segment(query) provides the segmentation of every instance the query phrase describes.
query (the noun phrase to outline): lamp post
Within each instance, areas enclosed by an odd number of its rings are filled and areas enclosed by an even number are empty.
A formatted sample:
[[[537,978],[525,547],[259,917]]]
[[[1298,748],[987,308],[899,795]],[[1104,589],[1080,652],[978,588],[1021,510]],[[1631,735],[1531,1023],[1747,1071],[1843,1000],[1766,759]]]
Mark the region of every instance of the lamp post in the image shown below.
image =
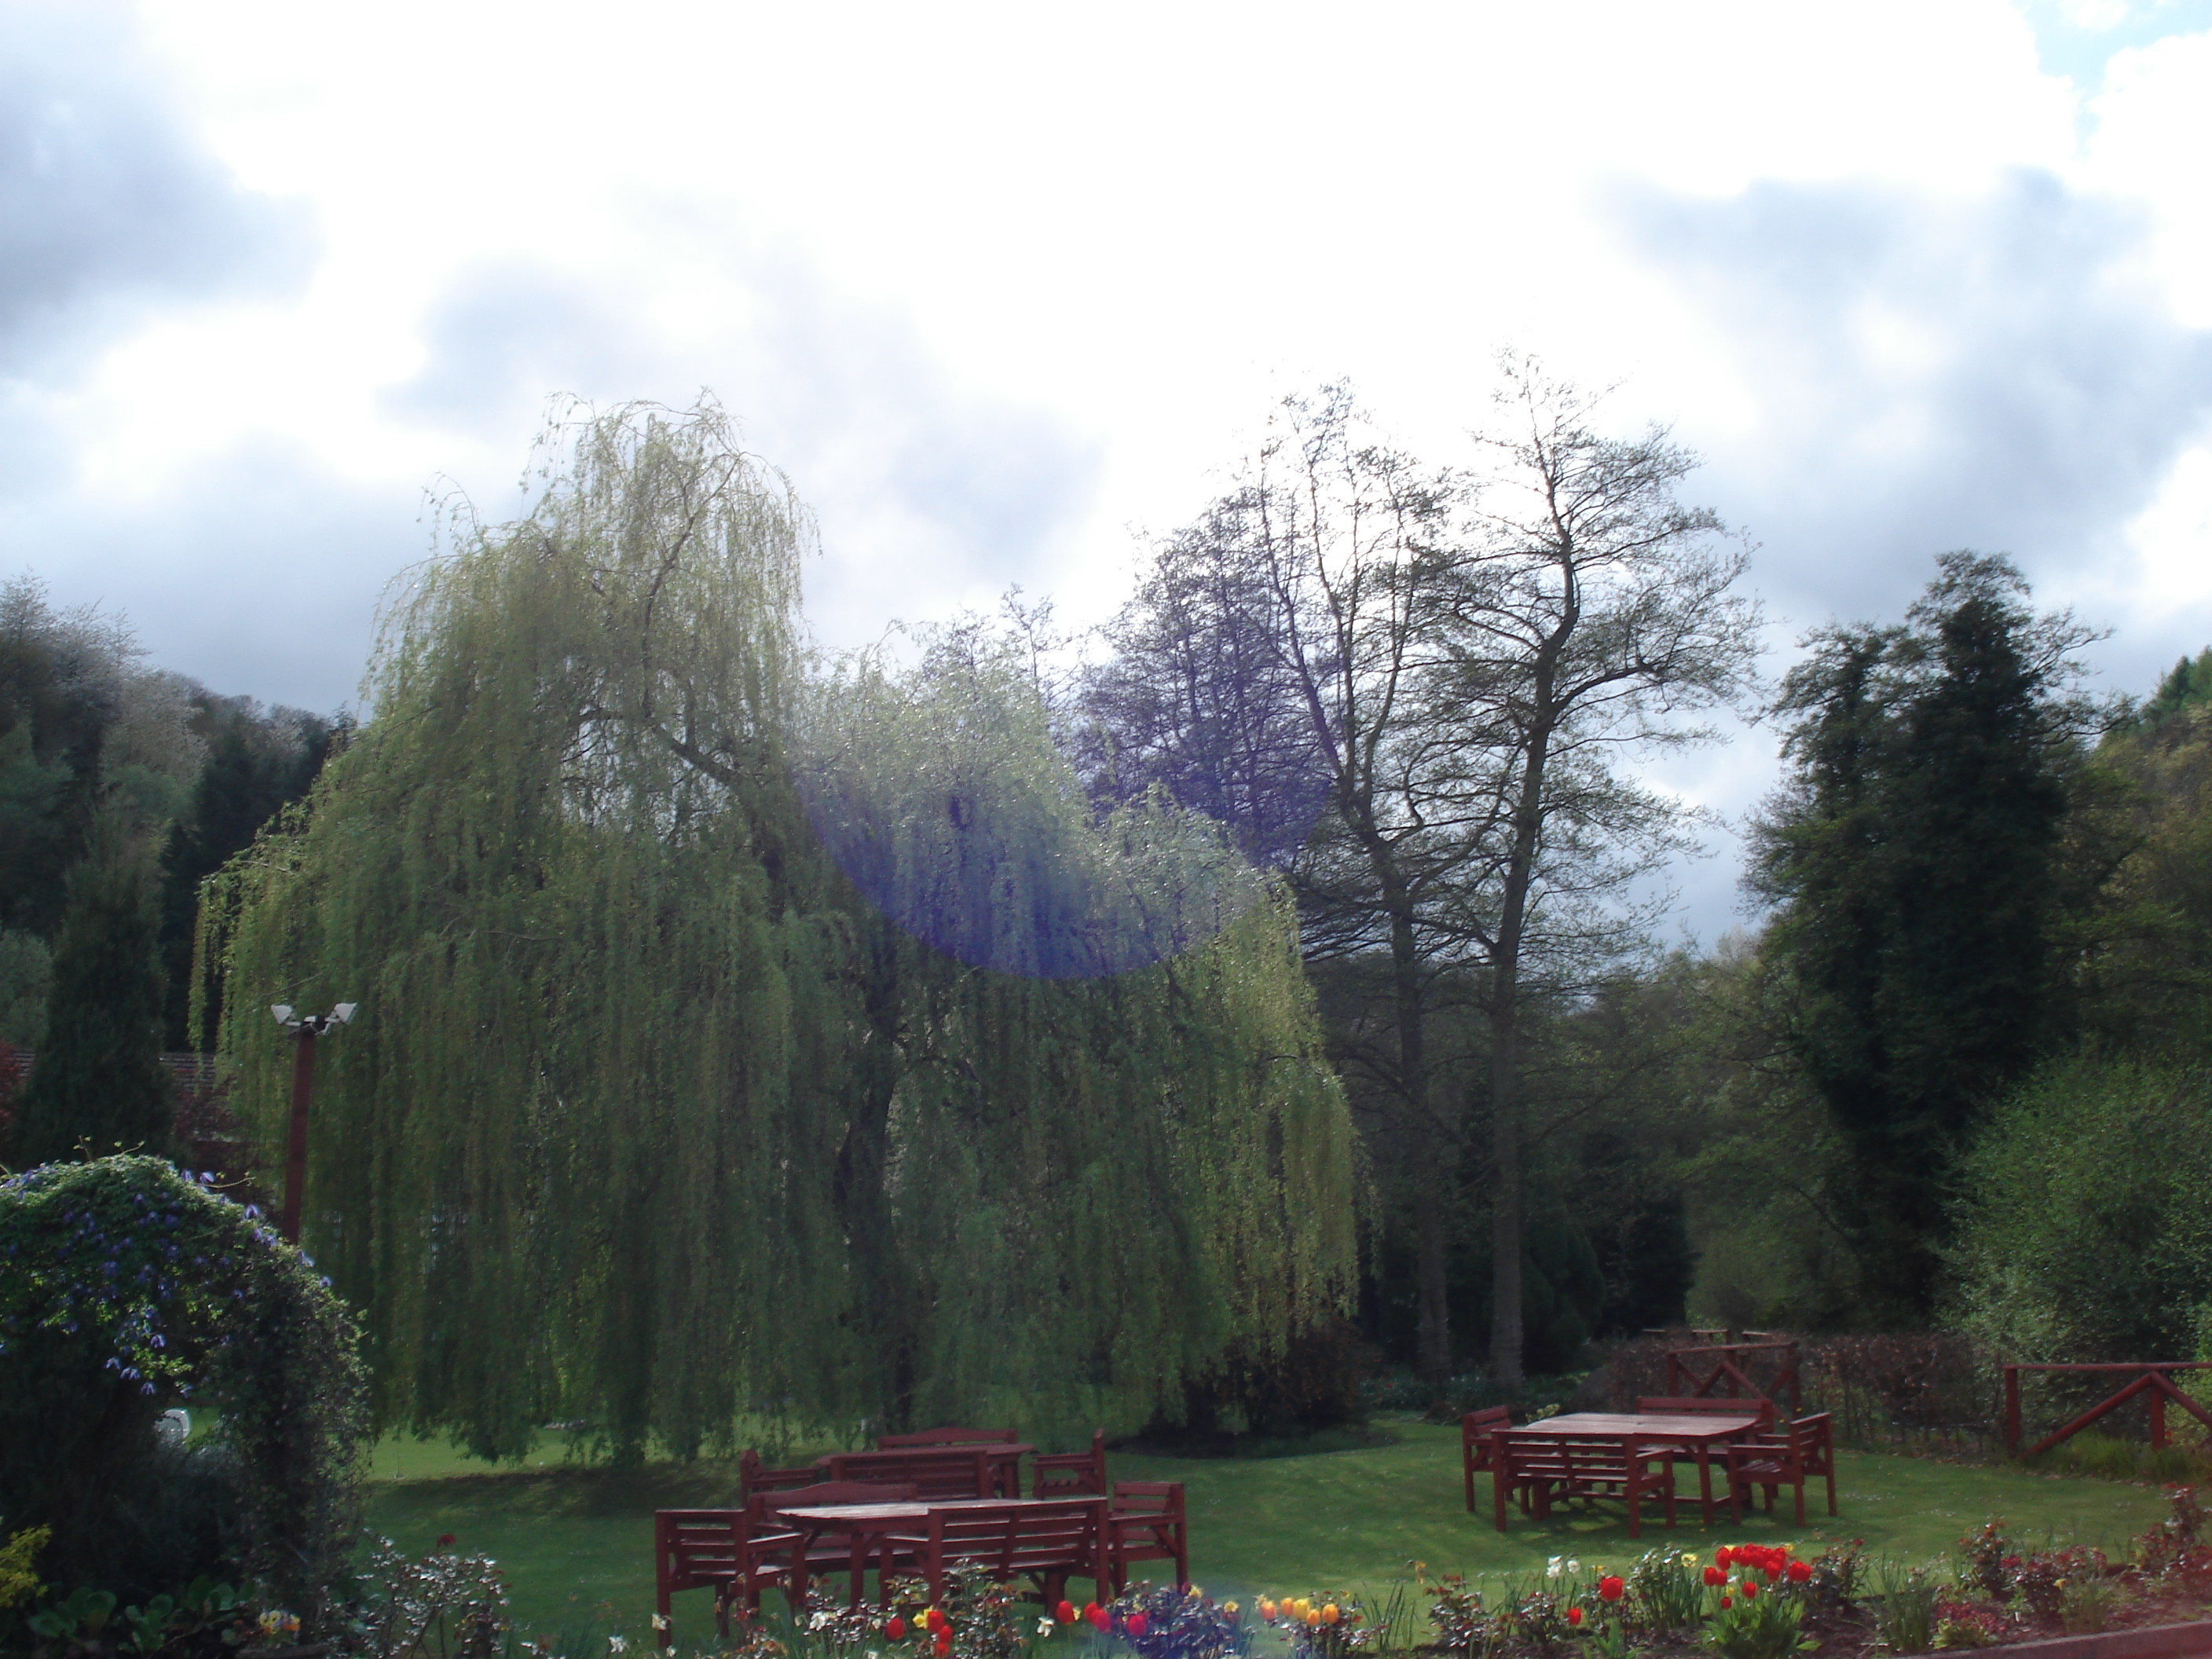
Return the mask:
[[[300,1015],[289,1005],[271,1005],[270,1012],[281,1027],[295,1039],[295,1050],[286,1184],[280,1231],[285,1241],[298,1243],[306,1172],[308,1121],[316,1038],[350,1022],[358,1004],[339,1003],[326,1015]]]

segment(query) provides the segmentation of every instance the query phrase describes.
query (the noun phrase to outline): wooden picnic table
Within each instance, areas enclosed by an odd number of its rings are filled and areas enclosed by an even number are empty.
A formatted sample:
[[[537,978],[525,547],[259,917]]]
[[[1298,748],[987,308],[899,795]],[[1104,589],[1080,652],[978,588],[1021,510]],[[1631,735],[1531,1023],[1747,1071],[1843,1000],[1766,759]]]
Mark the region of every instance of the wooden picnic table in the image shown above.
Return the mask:
[[[849,1540],[850,1605],[860,1606],[867,1561],[890,1534],[917,1522],[927,1522],[933,1512],[988,1510],[1051,1509],[1074,1504],[1093,1504],[1103,1512],[1109,1499],[1103,1498],[1078,1499],[1059,1498],[1031,1499],[998,1498],[779,1508],[780,1518],[799,1533],[799,1541],[793,1558],[803,1576],[804,1564],[816,1543],[825,1536],[842,1534]],[[794,1602],[806,1596],[803,1577],[788,1592]],[[888,1571],[887,1559],[878,1563],[879,1574]]]
[[[1748,1409],[1741,1418],[1721,1413],[1644,1415],[1607,1413],[1579,1413],[1556,1416],[1519,1427],[1500,1430],[1497,1436],[1521,1444],[1585,1439],[1621,1442],[1677,1449],[1692,1457],[1698,1468],[1704,1525],[1710,1526],[1717,1516],[1710,1479],[1712,1450],[1760,1430],[1762,1418]],[[1493,1480],[1503,1478],[1502,1472],[1493,1473]]]

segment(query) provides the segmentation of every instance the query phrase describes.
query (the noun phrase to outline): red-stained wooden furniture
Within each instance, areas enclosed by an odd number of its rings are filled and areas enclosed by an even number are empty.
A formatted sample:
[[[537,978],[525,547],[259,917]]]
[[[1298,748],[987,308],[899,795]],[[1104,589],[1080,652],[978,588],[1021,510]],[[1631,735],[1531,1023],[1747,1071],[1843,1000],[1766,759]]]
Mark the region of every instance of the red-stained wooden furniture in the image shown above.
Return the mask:
[[[1118,1596],[1127,1589],[1129,1563],[1147,1560],[1173,1561],[1177,1588],[1189,1584],[1188,1523],[1184,1487],[1181,1482],[1120,1481],[1113,1485],[1108,1518],[1109,1560],[1113,1594]]]
[[[1755,1416],[1764,1428],[1776,1421],[1777,1411],[1774,1403],[1762,1396],[1742,1398],[1702,1396],[1648,1396],[1637,1399],[1637,1415],[1675,1415],[1704,1413],[1735,1417]]]
[[[1795,1524],[1805,1525],[1804,1487],[1808,1478],[1826,1475],[1829,1514],[1836,1514],[1832,1418],[1826,1413],[1799,1419],[1784,1419],[1779,1426],[1732,1443],[1727,1449],[1731,1520],[1740,1522],[1741,1501],[1753,1486],[1764,1489],[1766,1510],[1773,1510],[1779,1486],[1790,1486],[1795,1493]]]
[[[830,1573],[851,1573],[850,1603],[856,1606],[861,1601],[866,1561],[857,1557],[848,1544],[833,1547],[816,1547],[804,1528],[786,1519],[785,1511],[793,1509],[818,1509],[829,1506],[914,1504],[919,1496],[913,1484],[857,1481],[822,1481],[811,1487],[757,1493],[747,1504],[747,1515],[757,1534],[775,1540],[757,1552],[776,1571],[788,1601],[794,1606],[807,1600],[811,1581]],[[890,1563],[883,1570],[896,1571],[899,1564]]]
[[[655,1516],[656,1632],[659,1647],[669,1647],[672,1594],[701,1588],[712,1589],[717,1632],[726,1638],[729,1636],[729,1606],[740,1598],[757,1608],[761,1588],[789,1588],[785,1561],[799,1540],[798,1533],[778,1527],[757,1528],[745,1509],[657,1510]]]
[[[880,1480],[914,1484],[923,1501],[1018,1497],[1019,1459],[1034,1448],[1010,1442],[959,1445],[900,1448],[868,1452],[833,1454],[817,1461],[828,1479]]]
[[[905,1448],[1015,1442],[1016,1431],[1012,1429],[982,1429],[946,1425],[929,1430],[879,1436],[877,1443],[878,1449],[896,1449]]]
[[[740,1496],[748,1499],[757,1492],[785,1490],[816,1484],[824,1478],[821,1470],[814,1465],[772,1468],[764,1467],[757,1449],[747,1448],[739,1458]]]
[[[1037,1454],[1031,1462],[1031,1497],[1037,1498],[1078,1496],[1105,1496],[1109,1492],[1103,1428],[1095,1431],[1089,1451],[1066,1454]]]
[[[1698,1467],[1701,1509],[1708,1525],[1716,1515],[1710,1474],[1716,1453],[1731,1442],[1757,1431],[1760,1420],[1747,1401],[1740,1414],[1704,1412],[1666,1415],[1588,1413],[1559,1416],[1493,1434],[1500,1466],[1493,1473],[1493,1501],[1498,1528],[1504,1530],[1506,1492],[1528,1488],[1529,1506],[1542,1515],[1547,1490],[1557,1489],[1568,1474],[1561,1456],[1544,1458],[1544,1444],[1582,1440],[1632,1444],[1669,1462],[1686,1450]],[[1510,1443],[1519,1453],[1510,1463],[1504,1455]]]
[[[1614,1499],[1625,1503],[1632,1540],[1640,1536],[1642,1504],[1654,1497],[1661,1501],[1668,1527],[1676,1519],[1671,1448],[1645,1444],[1635,1439],[1532,1433],[1527,1430],[1504,1430],[1495,1434],[1498,1467],[1493,1473],[1493,1501],[1498,1530],[1505,1530],[1506,1492],[1526,1482],[1537,1519],[1547,1518],[1554,1501]]]
[[[997,1499],[787,1509],[782,1517],[804,1533],[810,1554],[817,1539],[835,1535],[845,1538],[853,1562],[911,1561],[935,1599],[945,1595],[948,1568],[963,1561],[981,1565],[1000,1581],[1031,1577],[1046,1601],[1059,1600],[1068,1576],[1090,1577],[1102,1596],[1110,1592],[1106,1498]]]
[[[1475,1477],[1478,1473],[1491,1473],[1495,1480],[1496,1462],[1491,1437],[1498,1430],[1511,1426],[1510,1407],[1498,1406],[1466,1413],[1462,1419],[1463,1477],[1467,1511],[1473,1514],[1475,1507]]]

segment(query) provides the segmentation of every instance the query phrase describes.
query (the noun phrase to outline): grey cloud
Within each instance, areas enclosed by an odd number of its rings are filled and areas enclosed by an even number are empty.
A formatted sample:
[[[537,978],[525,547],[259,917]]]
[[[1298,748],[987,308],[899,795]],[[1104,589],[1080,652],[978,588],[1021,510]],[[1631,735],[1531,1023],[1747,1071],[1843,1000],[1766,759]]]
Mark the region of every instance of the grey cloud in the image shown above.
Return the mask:
[[[1868,185],[1759,185],[1728,200],[1692,200],[1642,189],[1620,191],[1611,204],[1625,236],[1714,316],[1759,408],[1756,434],[1717,446],[1702,489],[1765,544],[1759,579],[1782,611],[1801,618],[1895,615],[1929,576],[1932,553],[1961,544],[2013,552],[2033,575],[2081,571],[2115,555],[2122,526],[2146,505],[2212,409],[2212,334],[2185,328],[2131,273],[2144,232],[2135,215],[2114,202],[2074,194],[2047,175],[2018,173],[1979,201],[1960,205]]]
[[[301,279],[312,258],[312,239],[301,210],[241,189],[191,131],[160,76],[138,49],[122,12],[103,6],[11,7],[0,41],[0,374],[35,376],[62,371],[153,305],[240,292],[280,291]]]
[[[262,438],[216,453],[170,488],[122,500],[77,489],[0,501],[0,577],[29,568],[47,581],[58,606],[94,603],[128,619],[154,665],[191,675],[218,691],[326,711],[353,702],[371,644],[376,603],[392,578],[428,551],[420,489],[363,485],[341,477],[291,442]]]
[[[601,404],[640,397],[683,404],[711,386],[744,424],[749,444],[787,471],[822,522],[826,560],[809,578],[809,611],[825,635],[842,643],[872,637],[891,618],[941,612],[947,599],[1016,581],[1049,590],[1055,539],[1088,506],[1101,461],[1096,446],[1052,413],[963,391],[899,313],[837,296],[813,270],[725,236],[705,249],[734,292],[729,316],[692,330],[680,351],[639,322],[650,296],[533,261],[506,261],[464,272],[427,308],[420,329],[427,358],[416,374],[385,393],[384,409],[397,418],[520,447],[550,396],[569,392]]]

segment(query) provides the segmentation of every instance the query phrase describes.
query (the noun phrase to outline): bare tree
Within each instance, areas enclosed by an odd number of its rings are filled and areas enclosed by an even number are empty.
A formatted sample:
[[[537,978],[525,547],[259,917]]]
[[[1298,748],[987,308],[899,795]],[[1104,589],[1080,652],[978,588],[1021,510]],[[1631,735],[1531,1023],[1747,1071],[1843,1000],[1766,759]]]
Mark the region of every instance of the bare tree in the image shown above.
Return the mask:
[[[1691,812],[1678,799],[1639,783],[1628,769],[1653,752],[1712,742],[1719,734],[1695,716],[1735,702],[1752,688],[1760,619],[1756,603],[1733,592],[1749,556],[1711,510],[1681,504],[1675,489],[1698,463],[1656,425],[1633,441],[1601,437],[1589,423],[1597,399],[1547,375],[1532,359],[1503,361],[1499,428],[1482,441],[1492,461],[1430,633],[1443,652],[1431,719],[1476,742],[1486,772],[1484,842],[1492,857],[1483,880],[1461,888],[1461,925],[1486,963],[1493,1234],[1492,1373],[1502,1384],[1522,1381],[1522,1034],[1532,967],[1558,987],[1580,964],[1615,957],[1646,920],[1620,901],[1634,882],[1679,845]]]
[[[1237,490],[1158,550],[1154,569],[1108,637],[1118,653],[1086,685],[1090,773],[1108,794],[1164,784],[1186,804],[1217,812],[1249,853],[1274,852],[1299,896],[1308,963],[1345,964],[1345,981],[1377,993],[1333,1029],[1340,1061],[1363,1074],[1399,1143],[1413,1224],[1419,1371],[1439,1386],[1451,1366],[1448,1273],[1449,1215],[1474,1097],[1490,1105],[1495,1289],[1492,1364],[1501,1382],[1521,1381],[1521,1039],[1532,998],[1574,992],[1647,933],[1654,906],[1627,902],[1632,885],[1682,843],[1686,809],[1626,770],[1634,757],[1714,737],[1686,717],[1744,690],[1755,648],[1756,609],[1729,592],[1745,562],[1712,513],[1678,504],[1673,489],[1695,463],[1656,428],[1633,442],[1600,438],[1587,425],[1593,400],[1510,360],[1500,403],[1512,423],[1485,441],[1482,471],[1431,470],[1372,435],[1344,386],[1287,401]],[[1489,1053],[1437,1053],[1435,1043],[1470,997],[1479,1002]]]

